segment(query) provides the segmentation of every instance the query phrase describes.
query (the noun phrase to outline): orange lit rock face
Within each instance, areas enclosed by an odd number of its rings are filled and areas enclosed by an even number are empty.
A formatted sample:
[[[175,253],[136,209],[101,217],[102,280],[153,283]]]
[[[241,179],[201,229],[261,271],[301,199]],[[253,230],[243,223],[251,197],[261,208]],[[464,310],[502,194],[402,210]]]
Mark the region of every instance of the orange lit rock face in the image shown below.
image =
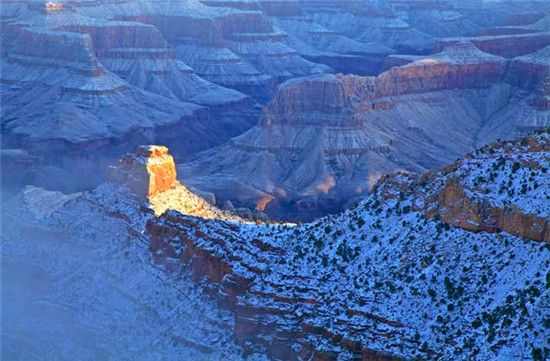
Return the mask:
[[[135,152],[127,154],[120,159],[118,164],[112,167],[109,174],[112,182],[128,187],[130,191],[146,202],[149,208],[158,216],[170,209],[175,210],[183,214],[209,219],[228,220],[241,220],[241,218],[231,213],[221,211],[200,196],[194,193],[176,179],[176,173],[175,162],[167,147],[154,145],[139,146]]]
[[[136,153],[125,155],[112,172],[112,177],[115,181],[126,184],[136,195],[149,198],[173,188],[177,185],[175,163],[173,157],[168,153],[168,149],[163,146],[149,145],[151,146],[142,146],[137,149]]]
[[[530,214],[526,214],[516,207],[502,208],[492,206],[487,202],[474,200],[469,198],[460,183],[455,180],[450,180],[443,189],[438,198],[439,209],[438,214],[443,222],[468,230],[477,232],[481,231],[495,233],[493,232],[504,231],[522,238],[540,241],[550,242],[550,226],[547,219]]]
[[[148,196],[152,196],[165,191],[174,187],[176,183],[176,173],[174,160],[171,155],[167,154],[167,148],[162,147],[163,154],[158,154],[148,158],[147,165],[147,170],[150,177],[149,179]],[[155,149],[154,152],[158,153],[159,149]]]

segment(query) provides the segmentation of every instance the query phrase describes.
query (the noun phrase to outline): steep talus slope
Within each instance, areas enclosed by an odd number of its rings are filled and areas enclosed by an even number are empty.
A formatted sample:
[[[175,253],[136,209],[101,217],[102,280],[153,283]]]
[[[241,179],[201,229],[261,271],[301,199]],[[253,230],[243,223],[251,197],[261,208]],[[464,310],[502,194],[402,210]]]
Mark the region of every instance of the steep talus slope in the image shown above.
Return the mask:
[[[261,350],[276,360],[384,360],[417,359],[466,360],[514,359],[526,354],[538,361],[549,357],[545,330],[550,321],[548,271],[550,265],[549,196],[550,137],[547,132],[512,142],[503,142],[488,146],[443,169],[419,176],[403,173],[384,177],[368,197],[350,210],[303,225],[238,225],[215,221],[203,221],[171,211],[148,223],[147,231],[151,238],[153,252],[161,259],[182,262],[197,281],[206,283],[212,297],[235,314],[235,335],[238,342],[251,350]]]
[[[543,87],[536,75],[548,70],[547,64],[518,66],[523,58],[513,59],[511,67],[506,59],[482,52],[471,43],[455,43],[434,55],[401,57],[404,65],[392,68],[376,77],[325,75],[292,80],[283,84],[274,98],[265,108],[261,123],[222,146],[198,154],[192,161],[181,165],[181,173],[186,182],[198,188],[215,193],[220,200],[228,200],[265,211],[276,217],[303,217],[310,219],[340,207],[351,199],[368,191],[381,175],[396,170],[420,171],[443,165],[488,142],[525,133],[548,124],[544,102],[545,97]],[[546,59],[545,53],[537,54],[532,59]]]

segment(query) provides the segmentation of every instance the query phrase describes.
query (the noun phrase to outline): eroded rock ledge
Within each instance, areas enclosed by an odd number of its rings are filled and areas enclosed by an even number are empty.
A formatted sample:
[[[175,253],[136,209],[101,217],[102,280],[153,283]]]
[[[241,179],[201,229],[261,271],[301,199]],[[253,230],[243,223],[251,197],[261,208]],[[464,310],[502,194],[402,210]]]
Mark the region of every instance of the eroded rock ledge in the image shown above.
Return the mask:
[[[216,197],[211,193],[189,188],[178,181],[174,160],[167,147],[156,145],[144,145],[139,147],[134,151],[123,156],[116,165],[110,167],[108,175],[111,182],[125,187],[141,201],[147,203],[148,207],[158,216],[169,210],[175,210],[181,213],[207,219],[227,220],[236,221],[265,222],[269,220],[264,213],[244,208],[233,208],[222,210],[216,207]]]
[[[512,206],[501,208],[493,206],[487,201],[482,199],[478,200],[470,198],[464,188],[456,179],[452,179],[445,186],[439,195],[438,200],[438,208],[430,215],[439,217],[443,222],[468,230],[478,232],[489,232],[493,233],[503,231],[517,236],[521,238],[549,242],[550,244],[550,223],[547,219],[531,214],[527,214],[516,206]]]
[[[524,239],[550,243],[550,228],[548,167],[550,163],[550,137],[547,130],[542,133],[524,138],[520,141],[503,141],[487,146],[480,151],[469,155],[466,159],[455,162],[439,171],[429,172],[419,177],[410,174],[384,177],[376,189],[386,199],[393,198],[398,194],[415,193],[419,195],[413,209],[421,211],[430,219],[438,219],[449,225],[469,231],[494,233],[505,232]]]

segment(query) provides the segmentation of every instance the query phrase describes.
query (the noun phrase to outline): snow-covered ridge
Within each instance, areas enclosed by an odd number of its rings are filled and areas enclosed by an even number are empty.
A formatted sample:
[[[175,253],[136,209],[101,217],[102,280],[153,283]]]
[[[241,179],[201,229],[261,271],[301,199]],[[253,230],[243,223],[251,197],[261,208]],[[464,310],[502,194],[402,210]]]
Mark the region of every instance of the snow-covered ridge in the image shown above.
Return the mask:
[[[433,196],[453,178],[477,191],[475,183],[479,175],[485,177],[482,187],[490,189],[509,176],[508,162],[520,164],[512,184],[514,195],[503,192],[503,203],[526,204],[536,181],[544,193],[550,188],[544,178],[550,142],[546,132],[515,142],[503,142],[484,148],[444,169],[421,176],[400,174],[382,179],[371,195],[345,212],[302,225],[253,223],[202,214],[201,203],[190,204],[186,191],[179,192],[177,187],[159,193],[187,205],[156,217],[145,201],[123,185],[105,184],[91,192],[59,199],[49,212],[33,215],[27,206],[42,210],[51,194],[28,188],[22,201],[16,197],[2,210],[10,221],[1,247],[2,256],[16,266],[38,265],[55,282],[32,309],[44,310],[47,305],[70,305],[72,322],[101,341],[117,335],[117,347],[107,342],[107,350],[120,350],[137,341],[146,348],[127,348],[124,352],[150,360],[162,355],[204,360],[215,356],[225,360],[244,360],[243,351],[256,359],[300,360],[315,357],[343,360],[358,358],[388,360],[423,358],[447,360],[513,359],[522,354],[546,357],[544,333],[548,320],[550,250],[546,244],[500,232],[474,231],[439,220],[427,213],[431,209]],[[40,351],[57,336],[50,328],[35,336],[30,323],[18,323],[25,334],[34,334],[33,343]],[[64,354],[86,356],[92,351],[70,336]],[[4,349],[14,355],[21,351],[18,335],[3,340]],[[535,215],[548,218],[548,201],[530,204]],[[75,257],[70,251],[85,246],[85,257]],[[495,159],[505,158],[504,166],[492,167]],[[9,284],[7,292],[17,292],[16,284]],[[53,248],[45,236],[58,240]],[[528,188],[527,194],[520,193],[524,182]],[[62,242],[60,233],[71,239]],[[488,196],[484,191],[472,197]],[[41,237],[32,234],[39,228]]]
[[[545,181],[550,149],[550,139],[547,131],[515,142],[502,142],[489,146],[442,170],[420,176],[401,174],[383,178],[370,196],[356,206],[338,215],[326,217],[305,225],[237,225],[214,221],[202,221],[171,211],[148,223],[147,230],[159,257],[177,258],[191,270],[197,280],[202,280],[214,288],[213,295],[235,313],[237,340],[253,350],[261,350],[276,359],[298,360],[300,356],[347,360],[359,357],[377,357],[381,360],[425,358],[447,360],[458,360],[512,358],[522,354],[545,355],[543,330],[550,315],[548,310],[550,251],[547,238],[531,241],[529,233],[513,235],[488,229],[481,229],[453,220],[443,213],[436,217],[432,212],[450,179],[457,179],[466,187],[472,187],[471,181],[482,185],[483,191],[474,187],[466,191],[469,197],[493,197],[494,206],[512,204],[548,223],[550,185]],[[508,192],[504,192],[498,204],[493,190],[509,177],[512,167],[516,173]],[[494,160],[503,158],[503,166],[494,166]],[[537,231],[538,223],[534,222],[529,225]]]

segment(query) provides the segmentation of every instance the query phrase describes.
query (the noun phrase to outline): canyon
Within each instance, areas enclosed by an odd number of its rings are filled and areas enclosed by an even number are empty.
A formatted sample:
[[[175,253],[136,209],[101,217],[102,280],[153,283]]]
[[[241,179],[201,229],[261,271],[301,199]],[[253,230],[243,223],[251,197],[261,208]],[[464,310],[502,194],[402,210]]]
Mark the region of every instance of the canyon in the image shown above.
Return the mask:
[[[550,120],[550,1],[541,0],[2,0],[0,6],[0,251],[2,274],[0,359],[5,360],[379,361],[432,360],[451,361],[550,360]]]
[[[217,208],[176,181],[174,160],[163,146],[142,147],[124,157],[111,171],[119,176],[91,191],[65,196],[30,186],[10,200],[2,216],[14,220],[3,242],[3,254],[13,267],[40,266],[52,287],[39,297],[48,305],[68,304],[89,310],[85,313],[71,313],[77,323],[92,326],[78,331],[98,339],[126,334],[117,348],[108,347],[101,352],[108,354],[119,348],[126,355],[149,359],[159,355],[177,355],[194,359],[301,360],[394,360],[432,358],[461,360],[544,355],[544,323],[548,318],[548,289],[546,271],[550,265],[549,195],[550,134],[546,131],[513,141],[502,141],[483,147],[442,168],[421,174],[398,172],[380,178],[369,195],[344,212],[299,225],[248,220]],[[53,263],[47,253],[68,254],[83,246],[94,249],[85,264],[66,256]],[[136,320],[121,312],[115,320],[104,315],[112,313],[112,298],[117,299],[117,309],[139,307],[151,309]],[[56,330],[45,330],[37,337],[36,350],[44,352],[47,341],[55,335]],[[60,241],[54,250],[43,235],[54,236],[64,231],[71,239]],[[71,336],[66,351],[90,354]],[[80,279],[97,273],[99,279],[88,282],[89,289],[85,293]],[[30,324],[16,323],[20,333],[32,335]],[[169,210],[156,210],[158,196],[164,197],[162,204],[172,203]],[[122,350],[128,342],[140,341],[141,348]],[[7,352],[27,354],[11,342]],[[149,187],[135,187],[137,179]],[[9,295],[15,285],[7,284]]]
[[[290,80],[282,84],[272,101],[265,107],[259,124],[223,145],[200,153],[189,162],[180,165],[180,172],[187,183],[215,194],[223,205],[224,200],[266,212],[275,218],[289,216],[309,220],[331,211],[345,208],[352,201],[368,192],[378,179],[386,173],[401,170],[419,172],[443,165],[484,144],[503,138],[515,137],[548,125],[548,112],[543,88],[548,71],[548,46],[530,55],[508,59],[481,51],[471,41],[448,44],[441,52],[427,56],[409,55],[390,55],[387,61],[394,65],[376,77],[363,77],[354,75],[328,74]]]
[[[520,87],[522,92],[531,92],[537,85],[516,84],[546,71],[526,59],[536,54],[543,61],[548,58],[544,50],[550,43],[547,4],[498,2],[484,4],[447,1],[312,1],[308,0],[272,1],[163,0],[117,1],[110,0],[49,2],[49,6],[41,1],[9,0],[2,3],[2,77],[1,81],[3,152],[27,152],[34,160],[32,170],[15,168],[14,172],[31,172],[28,182],[41,186],[53,186],[39,174],[46,174],[65,179],[56,189],[68,192],[87,189],[101,183],[106,177],[104,170],[120,156],[140,144],[155,143],[167,145],[180,161],[192,160],[196,153],[236,142],[246,147],[274,148],[267,144],[248,145],[246,131],[260,132],[275,103],[282,103],[286,87],[303,77],[331,79],[341,74],[377,77],[376,96],[364,94],[380,108],[401,102],[385,98],[429,92],[422,83],[440,84],[429,90],[446,99],[442,91],[504,83]],[[435,74],[419,73],[417,78],[405,79],[396,66],[413,75],[413,70],[405,65],[423,58],[455,55],[446,53],[465,44],[474,44],[470,56],[489,59],[489,55],[506,58],[506,64],[494,67],[482,64],[455,71],[456,78],[434,78]],[[258,199],[280,198],[269,189],[253,181],[242,185],[250,195],[238,194],[232,201],[253,208]],[[502,100],[517,90],[495,85],[489,96],[491,105],[475,104],[482,114],[506,107]],[[293,195],[282,203],[298,201],[313,205],[321,215],[328,209],[339,209],[343,196],[329,197],[331,206],[315,206],[317,195],[312,201]],[[472,136],[480,139],[454,150],[439,149],[446,162],[483,143],[484,135]],[[272,188],[281,188],[284,193],[303,193],[305,185],[287,188],[275,174]],[[545,114],[539,115],[547,102],[539,97],[536,116],[539,128],[547,123]],[[87,175],[83,184],[69,181],[67,176],[74,168]],[[421,165],[399,165],[406,169],[426,168],[442,162],[430,161],[428,155]],[[369,148],[386,149],[389,134],[384,140],[369,141]],[[274,172],[290,174],[291,165],[274,166]],[[452,84],[466,72],[470,73],[468,84]],[[521,95],[518,112],[532,113],[522,102],[528,97]],[[383,163],[395,163],[384,154],[375,156]],[[201,184],[194,171],[186,181]],[[440,103],[449,108],[443,116],[453,112],[454,104]],[[391,86],[424,88],[420,89],[384,89]],[[494,117],[483,122],[498,124],[501,119]],[[500,73],[508,64],[516,70]],[[433,72],[443,71],[434,64]],[[316,176],[326,179],[322,171]],[[243,202],[244,197],[257,200]],[[435,146],[422,143],[422,148]],[[216,194],[223,200],[228,195]],[[430,104],[430,99],[418,101]]]

